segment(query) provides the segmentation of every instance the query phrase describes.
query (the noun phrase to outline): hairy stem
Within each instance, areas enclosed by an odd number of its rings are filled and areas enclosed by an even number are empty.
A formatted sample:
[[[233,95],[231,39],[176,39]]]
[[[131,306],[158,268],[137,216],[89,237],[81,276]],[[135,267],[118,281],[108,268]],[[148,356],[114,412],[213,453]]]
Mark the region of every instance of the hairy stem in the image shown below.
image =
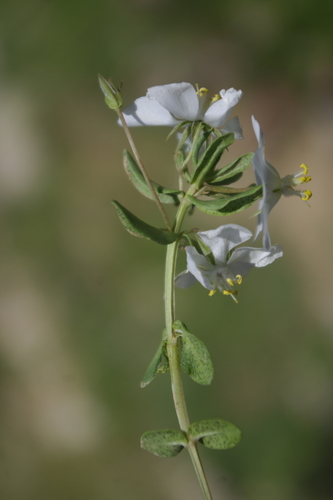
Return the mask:
[[[187,433],[189,428],[190,422],[186,404],[181,374],[179,342],[176,334],[173,329],[173,324],[176,318],[175,313],[175,296],[174,281],[177,253],[179,240],[167,246],[165,277],[165,307],[167,342],[167,350],[170,370],[172,391],[175,408],[180,427],[183,432]],[[190,442],[187,447],[205,500],[212,500],[211,494],[198,452],[196,443]],[[197,187],[191,186],[187,194],[182,200],[177,212],[174,229],[174,232],[179,233],[186,213],[190,205],[187,195],[193,195]]]

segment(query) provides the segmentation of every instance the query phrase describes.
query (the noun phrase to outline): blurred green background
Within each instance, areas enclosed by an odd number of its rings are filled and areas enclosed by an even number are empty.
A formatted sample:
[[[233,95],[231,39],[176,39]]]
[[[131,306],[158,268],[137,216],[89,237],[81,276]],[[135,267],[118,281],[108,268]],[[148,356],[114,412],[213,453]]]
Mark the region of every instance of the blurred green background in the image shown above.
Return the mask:
[[[216,500],[328,500],[333,498],[333,387],[332,383],[333,321],[332,211],[333,151],[333,4],[330,0],[270,1],[107,0],[2,0],[0,11],[0,212],[1,223],[0,308],[0,498],[4,500],[198,500],[202,498],[186,452],[170,460],[156,458],[139,448],[139,438],[145,430],[177,427],[167,375],[160,376],[143,391],[138,385],[158,343],[163,326],[163,264],[165,248],[131,237],[122,227],[109,200],[115,198],[152,224],[162,224],[153,203],[140,197],[128,181],[122,168],[122,150],[127,143],[98,87],[97,74],[122,82],[125,105],[154,85],[185,81],[209,88],[211,94],[232,86],[245,92],[237,109],[246,137],[230,149],[230,159],[257,148],[249,117],[254,114],[265,132],[267,158],[282,174],[295,173],[302,162],[309,164],[314,195],[309,208],[297,198],[282,199],[270,217],[272,242],[282,244],[286,256],[267,268],[252,272],[241,287],[239,305],[217,294],[211,299],[200,285],[178,292],[178,317],[208,345],[217,372],[209,389],[184,379],[191,419],[224,418],[242,427],[242,444],[224,453],[202,448],[203,459]],[[169,129],[134,129],[133,134],[152,179],[171,187],[177,185],[172,157],[174,141],[164,142]],[[231,219],[216,220],[197,213],[187,224],[206,230],[227,222],[236,222],[255,230],[254,208]],[[252,171],[244,181],[254,182]],[[182,254],[179,269],[185,268]]]

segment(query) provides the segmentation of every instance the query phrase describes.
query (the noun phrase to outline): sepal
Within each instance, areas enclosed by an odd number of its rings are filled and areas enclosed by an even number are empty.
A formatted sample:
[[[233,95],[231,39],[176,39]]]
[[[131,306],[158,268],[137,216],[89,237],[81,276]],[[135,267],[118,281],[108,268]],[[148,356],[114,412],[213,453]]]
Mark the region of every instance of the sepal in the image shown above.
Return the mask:
[[[211,449],[222,450],[232,448],[238,444],[242,436],[241,430],[233,424],[219,419],[215,419],[213,420],[205,420],[197,422],[191,424],[188,431],[188,437],[189,441],[199,441],[206,447]]]
[[[182,349],[181,350],[181,368],[186,373],[197,383],[203,385],[209,385],[213,378],[214,369],[208,350],[202,341],[188,331],[185,324],[178,320],[173,325],[174,331],[179,334]]]
[[[149,186],[148,186],[140,169],[131,155],[127,150],[124,150],[123,161],[124,168],[129,178],[138,191],[145,196],[150,199],[154,200],[154,197]],[[169,189],[162,186],[157,183],[152,181],[152,185],[161,203],[179,205],[179,200],[177,195],[182,194],[182,191],[173,189]]]
[[[167,430],[148,431],[143,434],[141,438],[141,447],[147,451],[161,457],[169,458],[177,455],[181,452],[183,448],[187,446],[187,439],[184,433],[175,430],[165,429]]]
[[[115,200],[113,200],[112,203],[115,207],[119,218],[121,222],[127,231],[131,234],[135,236],[145,238],[152,241],[162,245],[166,245],[170,244],[174,242],[178,239],[179,235],[170,231],[166,229],[160,229],[150,225],[146,223],[137,217]]]

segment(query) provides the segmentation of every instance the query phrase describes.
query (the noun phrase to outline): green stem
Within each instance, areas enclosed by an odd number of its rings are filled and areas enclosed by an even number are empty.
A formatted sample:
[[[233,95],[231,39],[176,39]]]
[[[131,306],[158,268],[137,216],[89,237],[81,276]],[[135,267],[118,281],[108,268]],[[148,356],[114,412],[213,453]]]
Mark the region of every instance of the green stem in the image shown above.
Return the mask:
[[[181,373],[179,345],[177,335],[173,330],[173,324],[175,321],[175,295],[174,282],[176,262],[179,241],[175,243],[168,245],[166,258],[165,281],[165,307],[167,342],[167,350],[170,370],[172,391],[175,408],[180,427],[183,432],[187,433],[190,425],[190,421],[186,405]],[[190,442],[187,447],[205,500],[213,500],[198,452],[196,443]],[[191,203],[186,196],[195,194],[196,186],[191,186],[187,194],[182,200],[177,212],[174,229],[176,233],[180,232],[181,226],[186,213]]]

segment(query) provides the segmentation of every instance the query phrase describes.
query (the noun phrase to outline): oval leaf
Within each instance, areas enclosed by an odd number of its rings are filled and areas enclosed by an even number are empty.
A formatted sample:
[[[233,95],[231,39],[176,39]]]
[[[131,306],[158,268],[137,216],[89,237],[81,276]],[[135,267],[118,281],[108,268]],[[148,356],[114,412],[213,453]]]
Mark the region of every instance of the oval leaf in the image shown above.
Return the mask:
[[[182,348],[181,355],[181,368],[186,373],[196,382],[202,385],[209,385],[213,378],[214,369],[208,350],[202,341],[189,332],[184,324],[180,321],[176,321],[173,326],[175,331],[180,334]]]
[[[199,188],[205,179],[214,169],[220,159],[222,154],[224,150],[234,142],[234,133],[229,133],[215,139],[209,146],[201,157],[198,165],[193,175],[191,184],[195,183]]]
[[[150,188],[147,184],[142,173],[140,169],[131,155],[126,149],[123,156],[123,164],[126,172],[129,178],[138,191],[145,196],[150,199],[154,200],[154,198]],[[152,181],[153,187],[159,199],[163,203],[168,204],[172,204],[179,205],[179,200],[177,195],[183,192],[179,190],[170,189],[166,188]]]
[[[200,441],[208,448],[219,450],[229,449],[237,445],[241,439],[242,434],[240,429],[233,424],[219,419],[214,420],[205,420],[191,424],[188,431],[188,436],[191,441]]]
[[[159,229],[152,226],[148,224],[141,220],[115,200],[112,201],[112,202],[116,209],[120,220],[123,225],[128,232],[133,235],[138,237],[142,237],[163,245],[167,245],[173,243],[178,239],[179,235],[175,233],[171,232],[166,229]]]
[[[149,431],[144,433],[141,438],[141,447],[147,451],[156,455],[160,457],[164,457],[169,458],[178,455],[187,444],[187,440],[185,435],[181,431],[171,430],[161,430],[157,431]]]

